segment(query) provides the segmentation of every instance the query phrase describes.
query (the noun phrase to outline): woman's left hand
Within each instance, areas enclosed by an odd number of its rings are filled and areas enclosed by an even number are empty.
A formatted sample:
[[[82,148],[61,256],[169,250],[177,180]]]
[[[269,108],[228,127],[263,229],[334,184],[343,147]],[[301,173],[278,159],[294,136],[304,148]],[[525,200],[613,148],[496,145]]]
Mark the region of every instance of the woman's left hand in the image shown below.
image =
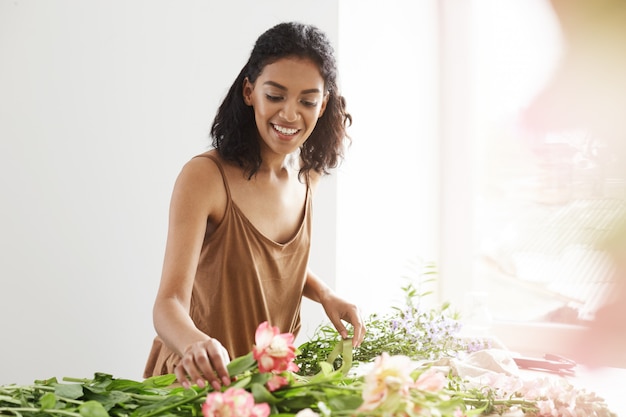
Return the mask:
[[[366,328],[362,319],[360,311],[356,305],[345,300],[330,292],[325,298],[320,301],[328,317],[343,339],[348,338],[348,332],[343,322],[344,321],[351,324],[354,330],[353,339],[353,346],[356,347],[361,344],[365,336]]]

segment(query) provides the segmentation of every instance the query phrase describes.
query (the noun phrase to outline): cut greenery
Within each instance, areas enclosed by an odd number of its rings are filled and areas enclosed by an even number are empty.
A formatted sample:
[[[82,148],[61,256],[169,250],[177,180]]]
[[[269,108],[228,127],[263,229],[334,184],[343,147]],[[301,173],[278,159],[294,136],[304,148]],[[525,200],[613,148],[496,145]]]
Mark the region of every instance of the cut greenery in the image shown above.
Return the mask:
[[[432,360],[444,357],[455,357],[461,352],[469,352],[489,347],[489,340],[460,338],[461,325],[458,312],[454,311],[448,303],[432,308],[425,307],[422,300],[431,292],[419,290],[422,284],[434,281],[428,276],[435,271],[430,267],[424,274],[425,279],[417,284],[410,282],[402,288],[404,303],[403,307],[393,306],[391,312],[384,315],[372,314],[365,321],[367,332],[361,345],[353,350],[352,360],[357,363],[367,363],[385,352],[391,355],[404,355],[416,360]],[[311,339],[300,346],[296,362],[300,367],[300,375],[312,375],[319,372],[319,363],[326,360],[335,346],[341,338],[338,332],[329,323],[319,327]],[[337,357],[334,362],[335,367],[342,366],[342,357]]]
[[[422,283],[403,286],[405,306],[395,307],[388,315],[372,315],[366,321],[368,332],[361,346],[353,351],[350,339],[343,340],[331,326],[321,326],[312,339],[296,349],[291,334],[280,334],[279,329],[262,322],[257,331],[253,351],[230,362],[228,369],[233,382],[216,393],[210,386],[185,388],[177,384],[175,375],[152,377],[140,382],[126,379],[117,379],[106,373],[96,373],[92,379],[65,378],[60,382],[55,378],[35,381],[32,385],[0,385],[0,417],[257,417],[279,416],[312,417],[415,417],[419,416],[462,417],[498,414],[516,411],[535,417],[615,417],[601,398],[575,389],[563,380],[540,378],[534,381],[523,381],[503,374],[488,384],[461,378],[428,366],[435,360],[455,357],[487,346],[458,337],[461,329],[457,314],[447,305],[427,309],[421,302],[428,292],[420,290]],[[373,365],[369,372],[357,367],[364,364]]]

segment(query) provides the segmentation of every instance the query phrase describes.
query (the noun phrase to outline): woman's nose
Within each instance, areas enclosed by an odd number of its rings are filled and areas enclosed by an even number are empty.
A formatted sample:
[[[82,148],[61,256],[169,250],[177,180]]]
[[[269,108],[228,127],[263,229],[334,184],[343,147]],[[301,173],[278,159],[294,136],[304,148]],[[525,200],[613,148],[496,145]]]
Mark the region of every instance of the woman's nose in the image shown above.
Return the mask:
[[[279,116],[285,120],[287,122],[294,122],[296,121],[298,117],[296,104],[288,101],[286,101],[283,106],[279,114]]]

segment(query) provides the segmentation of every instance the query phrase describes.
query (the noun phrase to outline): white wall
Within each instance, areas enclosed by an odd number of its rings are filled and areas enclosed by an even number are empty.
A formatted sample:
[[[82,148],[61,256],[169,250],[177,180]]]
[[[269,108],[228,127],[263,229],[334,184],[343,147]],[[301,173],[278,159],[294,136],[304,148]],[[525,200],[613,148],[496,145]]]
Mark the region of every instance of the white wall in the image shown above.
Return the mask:
[[[439,112],[438,89],[438,37],[437,0],[408,1],[404,0],[340,1],[339,48],[341,76],[349,110],[355,120],[350,132],[353,142],[348,155],[338,174],[337,253],[337,290],[352,297],[362,308],[364,314],[389,311],[391,305],[401,305],[404,297],[399,288],[409,282],[404,277],[416,278],[422,271],[418,263],[437,261],[438,197],[438,116]]]
[[[208,130],[217,106],[246,59],[257,35],[282,20],[299,20],[318,25],[336,42],[338,31],[338,0],[320,2],[264,1],[164,1],[0,0],[0,187],[2,194],[0,217],[0,384],[23,383],[53,376],[89,377],[96,370],[134,379],[140,378],[154,333],[151,318],[152,304],[159,280],[171,187],[183,163],[209,146]],[[335,249],[334,179],[329,179],[318,200],[313,267],[334,286]],[[319,307],[305,303],[305,331],[323,320]]]

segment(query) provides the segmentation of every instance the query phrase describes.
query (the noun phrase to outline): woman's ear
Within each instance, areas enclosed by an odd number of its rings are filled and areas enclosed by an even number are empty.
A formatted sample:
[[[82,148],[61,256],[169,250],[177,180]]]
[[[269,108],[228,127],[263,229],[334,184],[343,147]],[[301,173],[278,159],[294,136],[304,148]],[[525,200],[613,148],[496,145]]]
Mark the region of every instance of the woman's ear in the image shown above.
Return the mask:
[[[245,104],[249,106],[252,106],[252,101],[251,97],[254,87],[254,85],[250,82],[248,78],[246,77],[243,82],[243,99]]]

